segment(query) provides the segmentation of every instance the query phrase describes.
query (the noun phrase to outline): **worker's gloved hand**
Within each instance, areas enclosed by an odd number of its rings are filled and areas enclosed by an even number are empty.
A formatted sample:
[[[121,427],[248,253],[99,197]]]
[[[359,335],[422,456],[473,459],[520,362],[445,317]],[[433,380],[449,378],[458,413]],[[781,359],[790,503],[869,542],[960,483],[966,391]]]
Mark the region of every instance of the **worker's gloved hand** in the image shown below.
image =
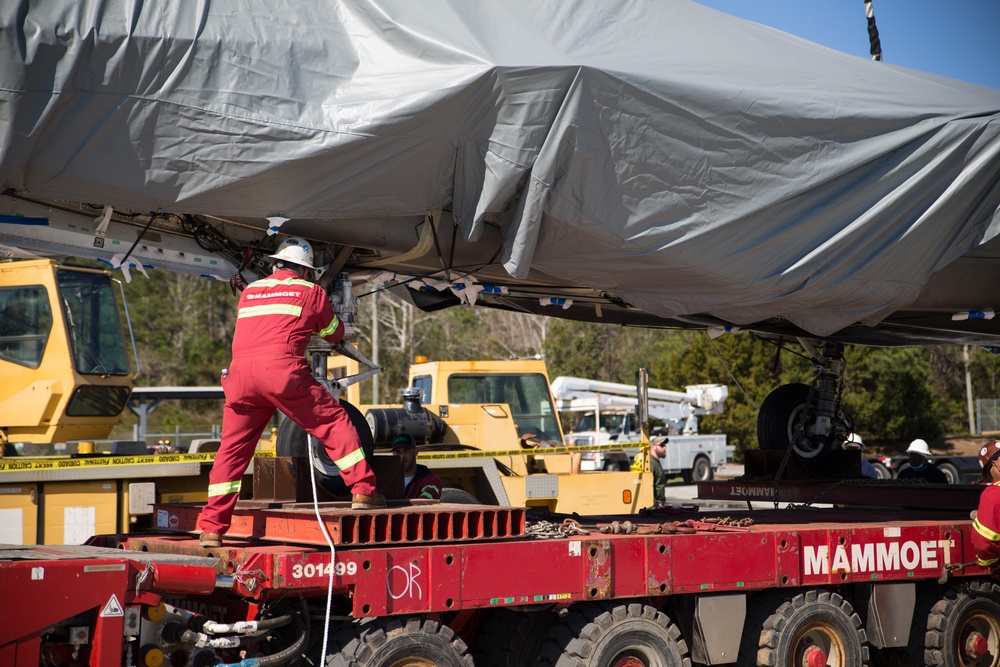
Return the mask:
[[[978,513],[979,512],[975,509],[970,511],[970,520],[976,520]]]

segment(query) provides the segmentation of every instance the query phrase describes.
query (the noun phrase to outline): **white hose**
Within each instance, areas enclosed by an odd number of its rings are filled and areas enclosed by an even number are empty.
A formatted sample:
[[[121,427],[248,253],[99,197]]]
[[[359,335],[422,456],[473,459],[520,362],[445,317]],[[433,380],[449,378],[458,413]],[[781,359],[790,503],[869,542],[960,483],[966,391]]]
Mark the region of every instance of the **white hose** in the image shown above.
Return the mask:
[[[312,489],[314,512],[321,530],[330,550],[330,565],[328,569],[328,585],[323,632],[322,651],[320,655],[321,664],[325,665],[328,645],[334,577],[336,551],[334,543],[320,515],[318,504],[318,496],[315,475],[314,471],[310,470],[310,477]],[[318,440],[310,434],[308,438],[311,463],[319,459],[317,448]]]

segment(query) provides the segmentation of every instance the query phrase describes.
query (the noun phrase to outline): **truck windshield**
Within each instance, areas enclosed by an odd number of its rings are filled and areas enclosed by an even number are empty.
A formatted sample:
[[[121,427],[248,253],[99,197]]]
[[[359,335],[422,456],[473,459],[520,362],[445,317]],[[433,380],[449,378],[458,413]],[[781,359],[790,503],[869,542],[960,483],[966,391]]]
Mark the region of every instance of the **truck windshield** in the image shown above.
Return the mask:
[[[111,282],[106,275],[59,269],[57,273],[57,282],[65,316],[75,368],[80,374],[113,375],[127,375],[129,371],[127,354]]]
[[[607,433],[614,434],[622,431],[625,419],[625,415],[620,413],[602,412],[600,416],[599,427],[595,428],[596,420],[594,411],[583,412],[573,427],[573,431],[592,431],[597,430],[603,433]]]
[[[536,439],[562,442],[562,436],[551,398],[547,379],[541,374],[453,374],[448,379],[448,401],[454,403],[509,403],[519,435],[535,434]]]
[[[40,365],[52,325],[52,318],[47,291],[42,285],[0,289],[0,359],[35,368]]]

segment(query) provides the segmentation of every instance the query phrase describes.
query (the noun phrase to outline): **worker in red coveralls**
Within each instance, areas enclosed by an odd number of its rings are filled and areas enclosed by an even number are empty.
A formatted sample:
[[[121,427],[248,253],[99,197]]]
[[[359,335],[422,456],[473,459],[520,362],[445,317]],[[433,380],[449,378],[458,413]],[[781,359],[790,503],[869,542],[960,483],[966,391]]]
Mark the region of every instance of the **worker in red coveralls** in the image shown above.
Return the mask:
[[[979,459],[983,467],[982,473],[983,479],[988,485],[983,489],[973,523],[974,532],[970,535],[976,552],[977,563],[981,566],[993,569],[996,575],[1000,561],[1000,442],[994,441],[980,449]]]
[[[274,255],[274,273],[247,286],[239,300],[230,367],[223,372],[222,384],[226,398],[220,447],[209,477],[208,500],[199,521],[202,532],[200,542],[203,547],[219,547],[228,529],[244,475],[262,433],[276,408],[322,443],[352,492],[353,509],[370,509],[386,507],[385,498],[375,491],[375,476],[365,456],[357,432],[344,409],[313,376],[303,354],[313,332],[331,343],[343,339],[344,327],[332,309],[325,290],[312,282],[314,254],[311,245],[304,239],[292,237],[284,241]]]
[[[404,497],[411,499],[440,499],[443,485],[441,479],[424,465],[415,463],[417,452],[415,439],[407,434],[400,434],[391,441],[392,453],[399,458],[401,471],[404,477]]]

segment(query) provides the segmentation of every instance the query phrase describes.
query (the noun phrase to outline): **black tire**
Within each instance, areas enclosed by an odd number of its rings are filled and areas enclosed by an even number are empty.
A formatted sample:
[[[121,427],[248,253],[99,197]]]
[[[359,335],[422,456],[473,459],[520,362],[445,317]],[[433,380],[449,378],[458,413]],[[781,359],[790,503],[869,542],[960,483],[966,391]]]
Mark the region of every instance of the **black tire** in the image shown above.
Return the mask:
[[[309,457],[308,433],[292,420],[286,417],[280,423],[276,438],[275,455],[287,457]],[[339,471],[323,447],[321,447],[319,457],[323,466],[331,474],[326,474],[314,469],[314,474],[319,485],[334,496],[350,495],[350,490],[340,477]],[[340,401],[340,405],[345,409],[358,435],[367,458],[374,455],[374,442],[371,431],[363,414],[353,405],[345,401]]]
[[[973,665],[994,666],[1000,665],[1000,592],[1000,586],[988,581],[971,581],[952,588],[934,605],[928,618],[925,640],[924,663],[929,666],[966,667]],[[982,649],[984,653],[970,653]]]
[[[860,618],[851,605],[837,594],[822,590],[812,590],[794,597],[782,605],[765,621],[759,644],[758,663],[775,666],[813,664],[807,657],[810,652],[820,650],[826,655],[825,664],[831,667],[859,667],[868,663],[867,637],[861,626]]]
[[[806,407],[810,393],[809,385],[797,383],[780,386],[771,392],[761,404],[757,422],[757,435],[760,448],[766,450],[785,450],[793,446],[793,436],[796,425]],[[829,452],[829,447],[821,447],[809,456],[803,456],[796,450],[803,468],[813,473],[819,474],[823,471],[825,461]]]
[[[790,599],[791,595],[790,591],[774,590],[765,590],[748,595],[746,607],[746,617],[743,628],[737,662],[740,667],[750,667],[758,664],[757,657],[765,623],[775,610]]]
[[[435,621],[418,616],[364,619],[339,632],[330,643],[325,663],[327,667],[385,667],[409,665],[424,667],[474,667],[473,659],[465,643],[455,635],[450,628]]]
[[[766,450],[786,450],[791,444],[790,432],[792,428],[794,419],[805,405],[808,399],[810,390],[809,384],[794,383],[780,386],[770,392],[761,405],[757,422],[757,435],[760,448]]]
[[[687,646],[678,627],[664,614],[653,607],[636,603],[625,605],[610,603],[588,603],[573,607],[559,625],[553,627],[539,654],[539,664],[557,667],[614,667],[625,662],[641,667],[691,667]]]
[[[893,479],[893,473],[888,467],[883,464],[879,462],[872,462],[871,464],[875,470],[878,476],[878,479]]]
[[[444,487],[441,493],[440,502],[444,503],[478,505],[483,504],[474,496],[462,489],[451,487]]]
[[[699,455],[694,462],[691,471],[691,477],[693,482],[706,482],[714,479],[714,471],[708,458]]]
[[[962,483],[962,477],[956,466],[954,464],[945,462],[936,465],[936,467],[944,473],[947,479],[949,484],[958,484]]]
[[[497,609],[489,611],[476,642],[476,650],[474,655],[476,667],[532,667],[536,662],[540,647],[552,625],[558,620],[556,614],[550,610],[521,612],[504,609]]]

